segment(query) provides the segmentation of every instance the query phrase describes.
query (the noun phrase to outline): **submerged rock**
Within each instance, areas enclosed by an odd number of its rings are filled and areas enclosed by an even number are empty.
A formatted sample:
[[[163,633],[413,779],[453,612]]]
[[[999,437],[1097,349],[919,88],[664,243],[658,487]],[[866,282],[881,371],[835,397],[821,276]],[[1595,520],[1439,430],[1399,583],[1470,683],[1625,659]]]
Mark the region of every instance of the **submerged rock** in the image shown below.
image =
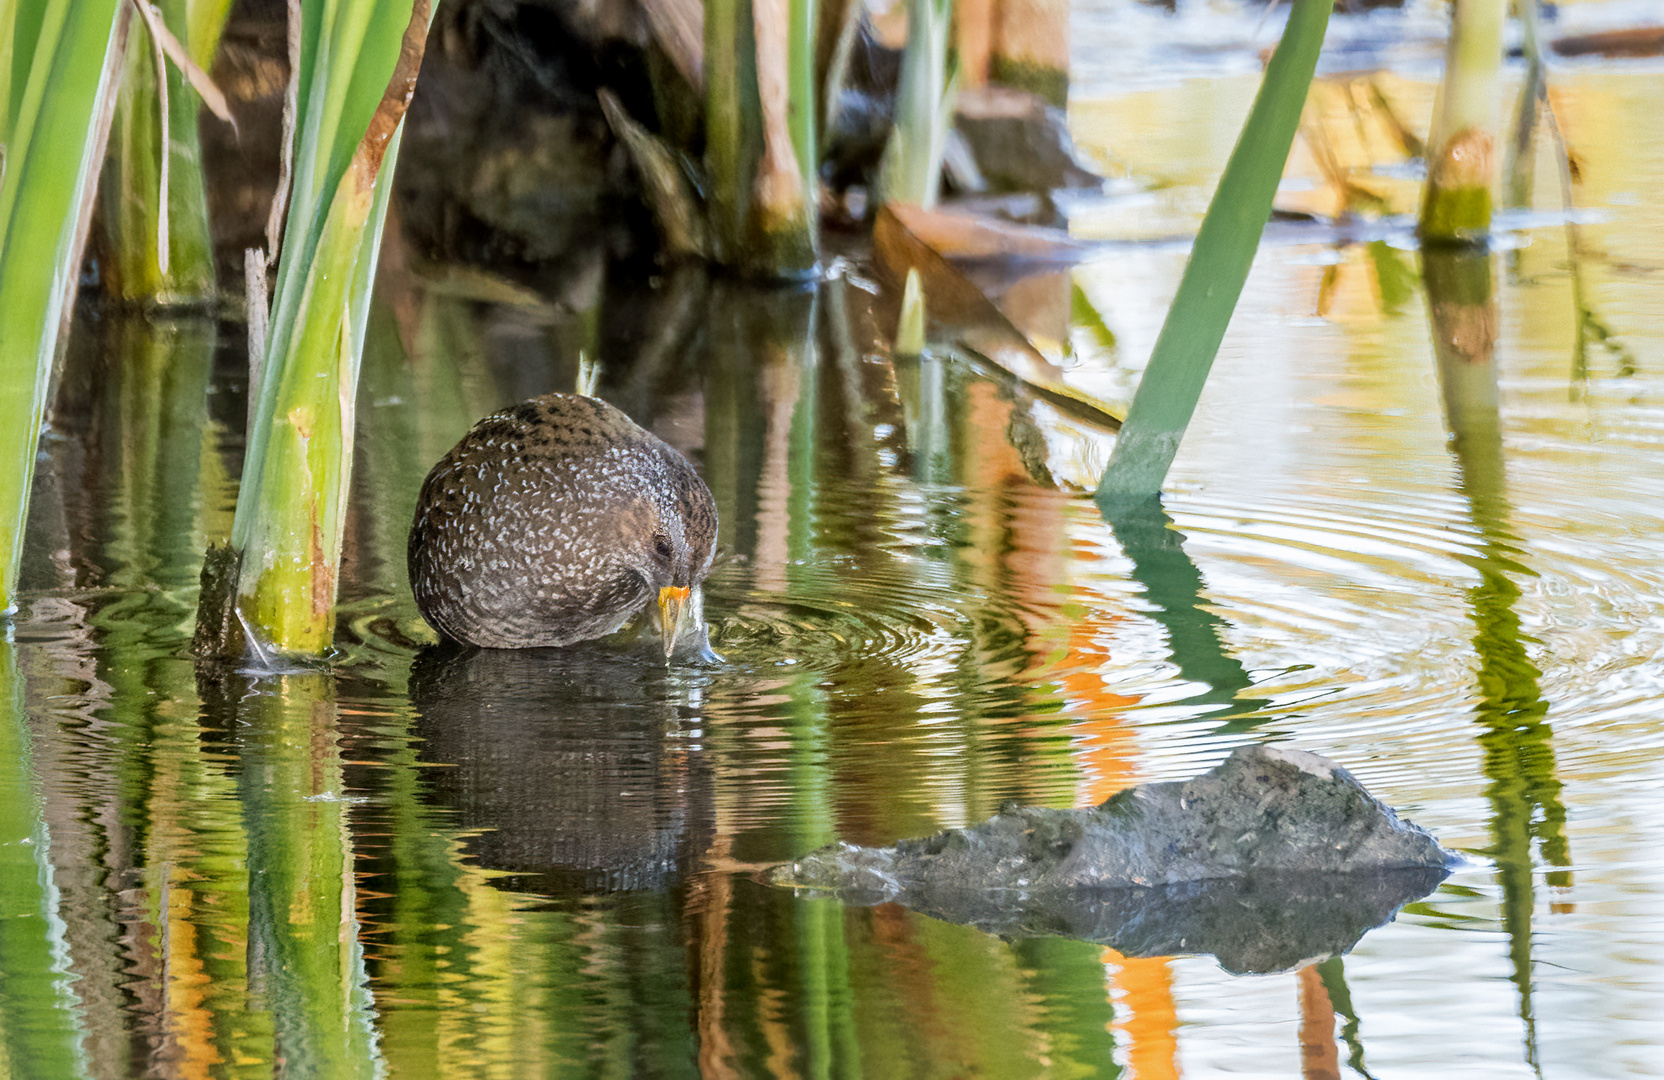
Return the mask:
[[[1431,890],[1457,860],[1430,835],[1372,797],[1347,770],[1316,754],[1262,745],[1240,747],[1222,765],[1192,780],[1133,786],[1091,810],[1013,808],[977,826],[878,849],[836,844],[769,871],[771,883],[835,892],[850,903],[871,904],[894,900],[928,914],[1010,936],[1057,934],[1108,943],[1129,955],[1212,952],[1231,970],[1272,971],[1350,947],[1364,931],[1389,919],[1398,906]]]

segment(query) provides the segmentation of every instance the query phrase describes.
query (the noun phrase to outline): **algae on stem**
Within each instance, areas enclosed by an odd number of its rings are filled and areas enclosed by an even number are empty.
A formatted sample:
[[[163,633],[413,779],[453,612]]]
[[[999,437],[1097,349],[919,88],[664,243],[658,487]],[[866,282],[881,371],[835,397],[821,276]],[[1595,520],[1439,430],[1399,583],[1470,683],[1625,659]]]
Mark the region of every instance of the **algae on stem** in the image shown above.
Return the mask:
[[[1491,189],[1496,176],[1495,145],[1499,103],[1498,77],[1502,56],[1502,30],[1506,12],[1505,0],[1456,0],[1446,52],[1446,66],[1435,106],[1431,133],[1427,145],[1427,179],[1424,191],[1419,231],[1423,243],[1460,243],[1483,239],[1490,229],[1492,206]]]

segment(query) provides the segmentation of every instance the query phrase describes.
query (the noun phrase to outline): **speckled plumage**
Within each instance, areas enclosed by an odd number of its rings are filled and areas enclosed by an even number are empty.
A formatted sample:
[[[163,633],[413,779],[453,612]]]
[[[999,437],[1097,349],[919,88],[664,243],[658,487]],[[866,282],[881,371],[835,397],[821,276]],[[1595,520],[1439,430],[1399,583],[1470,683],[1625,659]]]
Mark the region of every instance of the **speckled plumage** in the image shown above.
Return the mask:
[[[496,648],[561,646],[610,634],[653,603],[665,587],[695,588],[710,570],[718,523],[711,493],[686,458],[612,406],[593,398],[556,393],[528,400],[481,420],[430,472],[420,493],[408,547],[409,575],[420,611],[440,633],[463,643]]]

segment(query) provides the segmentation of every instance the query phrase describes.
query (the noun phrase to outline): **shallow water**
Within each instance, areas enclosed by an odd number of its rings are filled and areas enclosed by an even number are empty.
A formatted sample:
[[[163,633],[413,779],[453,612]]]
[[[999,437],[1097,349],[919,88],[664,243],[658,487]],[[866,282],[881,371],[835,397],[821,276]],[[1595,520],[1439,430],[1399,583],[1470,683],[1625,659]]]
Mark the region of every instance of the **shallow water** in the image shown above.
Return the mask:
[[[1581,159],[1583,299],[1624,352],[1589,346],[1586,374],[1573,374],[1576,312],[1553,170],[1539,167],[1535,207],[1479,267],[1423,268],[1396,220],[1344,244],[1330,228],[1279,225],[1262,253],[1168,486],[1166,517],[1106,525],[1069,483],[1101,468],[1112,442],[945,358],[891,363],[857,280],[812,293],[749,294],[682,273],[646,289],[589,267],[550,292],[509,295],[460,270],[384,274],[367,353],[337,664],[328,672],[261,679],[199,671],[186,655],[202,549],[228,530],[244,412],[235,327],[81,314],[38,476],[23,605],[0,675],[9,699],[0,778],[0,1073],[22,1076],[377,1075],[1322,1075],[1331,1063],[1373,1076],[1657,1075],[1664,1037],[1664,786],[1659,719],[1664,677],[1664,194],[1664,67],[1647,63],[1563,65],[1555,80],[1561,122]],[[1132,958],[1061,938],[1009,943],[893,907],[849,908],[760,886],[754,870],[837,838],[875,844],[981,820],[1006,801],[1086,806],[1133,782],[1191,776],[1247,739],[1273,739],[1332,756],[1472,863],[1343,956],[1285,975],[1231,977],[1208,956]],[[434,652],[403,581],[403,541],[420,477],[476,416],[526,395],[571,385],[580,348],[602,361],[602,393],[695,457],[717,495],[724,532],[704,604],[720,666],[665,668],[627,647],[464,656]],[[1129,178],[1071,213],[1079,236],[1120,240],[1072,275],[1115,339],[1074,327],[1071,377],[1103,398],[1124,400],[1154,339],[1192,228],[1245,105],[1256,11],[1224,29],[1180,15],[1215,80],[1084,67],[1071,122],[1085,153]],[[1386,48],[1403,102],[1431,100],[1418,12]],[[1445,272],[1495,280],[1494,301],[1449,308],[1423,286]],[[1494,350],[1439,356],[1434,341],[1493,326]],[[1083,15],[1083,48],[1110,25],[1109,9]],[[1297,155],[1291,198],[1322,188]]]

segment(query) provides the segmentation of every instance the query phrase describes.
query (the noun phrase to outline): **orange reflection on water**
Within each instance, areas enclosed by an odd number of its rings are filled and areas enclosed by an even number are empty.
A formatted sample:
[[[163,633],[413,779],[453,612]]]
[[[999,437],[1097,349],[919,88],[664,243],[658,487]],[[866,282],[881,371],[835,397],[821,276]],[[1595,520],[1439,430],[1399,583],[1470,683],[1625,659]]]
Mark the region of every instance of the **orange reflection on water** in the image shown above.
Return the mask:
[[[1313,964],[1303,968],[1297,973],[1300,1011],[1299,1037],[1303,1080],[1340,1080],[1339,1057],[1336,1039],[1336,1013],[1317,966]]]
[[[1130,958],[1106,946],[1101,956],[1114,991],[1118,991],[1122,1008],[1118,1009],[1117,1031],[1128,1043],[1127,1059],[1136,1080],[1169,1080],[1180,1076],[1177,1054],[1177,1017],[1172,992],[1172,979],[1168,957]]]
[[[1137,781],[1135,730],[1125,723],[1126,710],[1138,703],[1139,698],[1114,692],[1107,687],[1101,673],[1111,661],[1102,643],[1104,625],[1119,617],[1091,611],[1080,618],[1069,635],[1066,671],[1059,680],[1071,710],[1086,717],[1070,726],[1074,746],[1073,755],[1080,773],[1077,794],[1077,806],[1095,806]]]
[[[170,887],[174,882],[162,883],[160,954],[164,968],[158,975],[163,984],[163,1042],[151,1061],[172,1076],[193,1080],[212,1076],[212,1067],[225,1061],[216,1045],[213,1016],[207,1005],[205,986],[210,979],[198,954],[198,932],[193,918],[196,896],[190,889]]]

